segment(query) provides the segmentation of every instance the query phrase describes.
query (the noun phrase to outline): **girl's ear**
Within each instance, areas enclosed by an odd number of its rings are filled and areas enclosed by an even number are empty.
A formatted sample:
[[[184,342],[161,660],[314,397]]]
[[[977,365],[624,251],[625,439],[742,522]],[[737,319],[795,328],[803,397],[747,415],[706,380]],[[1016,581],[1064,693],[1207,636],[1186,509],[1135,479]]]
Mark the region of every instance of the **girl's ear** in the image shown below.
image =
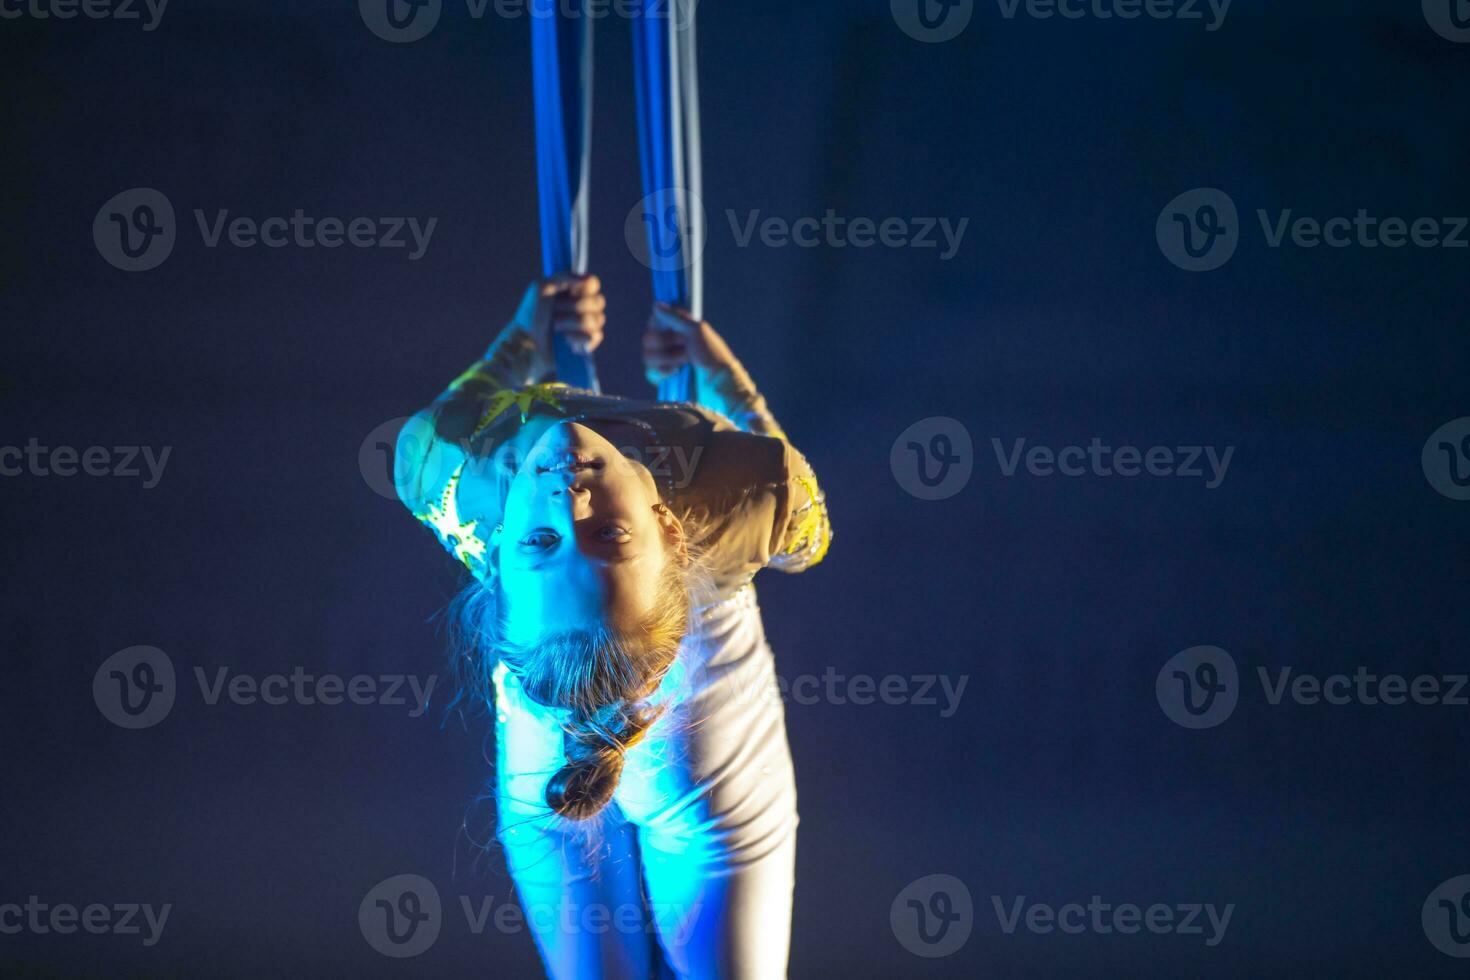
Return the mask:
[[[660,503],[653,505],[656,518],[659,522],[667,543],[678,565],[687,568],[691,561],[686,532],[683,525],[665,504]]]

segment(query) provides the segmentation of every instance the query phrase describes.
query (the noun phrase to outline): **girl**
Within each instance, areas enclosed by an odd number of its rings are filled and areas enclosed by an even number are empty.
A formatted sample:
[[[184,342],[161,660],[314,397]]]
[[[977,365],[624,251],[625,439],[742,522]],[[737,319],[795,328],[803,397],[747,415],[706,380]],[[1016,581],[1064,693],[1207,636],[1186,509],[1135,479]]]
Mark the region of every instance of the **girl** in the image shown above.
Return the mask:
[[[464,650],[455,658],[472,696],[496,697],[497,813],[500,839],[548,973],[556,978],[669,976],[759,978],[784,977],[789,940],[796,817],[794,781],[770,649],[766,643],[750,579],[763,566],[799,573],[824,557],[831,537],[823,496],[804,457],[790,445],[749,376],[713,328],[671,307],[656,307],[643,342],[650,382],[692,364],[697,405],[624,400],[541,381],[551,372],[553,332],[589,352],[601,343],[606,306],[597,277],[563,277],[535,284],[485,356],[405,426],[399,440],[397,477],[402,501],[475,576],[457,604]]]

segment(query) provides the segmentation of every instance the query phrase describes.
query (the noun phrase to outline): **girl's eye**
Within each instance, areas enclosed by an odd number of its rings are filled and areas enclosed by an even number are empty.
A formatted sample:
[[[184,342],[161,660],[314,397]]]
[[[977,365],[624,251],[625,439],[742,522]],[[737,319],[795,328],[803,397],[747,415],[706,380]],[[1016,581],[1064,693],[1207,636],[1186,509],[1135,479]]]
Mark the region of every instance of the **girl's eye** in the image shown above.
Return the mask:
[[[598,533],[599,540],[606,541],[619,541],[627,539],[630,535],[629,531],[622,527],[614,525],[608,525],[601,528]]]
[[[555,532],[547,530],[538,530],[529,533],[526,537],[521,540],[520,545],[523,550],[534,551],[544,551],[554,547],[560,538]]]

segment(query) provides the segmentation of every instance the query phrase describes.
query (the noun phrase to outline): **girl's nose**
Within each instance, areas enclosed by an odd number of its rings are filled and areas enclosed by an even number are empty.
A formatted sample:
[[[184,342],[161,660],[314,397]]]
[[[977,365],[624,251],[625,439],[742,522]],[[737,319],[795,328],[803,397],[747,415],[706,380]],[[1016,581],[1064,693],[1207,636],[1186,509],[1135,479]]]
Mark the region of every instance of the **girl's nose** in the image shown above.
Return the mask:
[[[559,503],[565,501],[570,505],[573,519],[579,520],[587,516],[591,512],[590,497],[590,492],[587,488],[575,485],[563,487],[558,487],[552,491],[551,497]]]

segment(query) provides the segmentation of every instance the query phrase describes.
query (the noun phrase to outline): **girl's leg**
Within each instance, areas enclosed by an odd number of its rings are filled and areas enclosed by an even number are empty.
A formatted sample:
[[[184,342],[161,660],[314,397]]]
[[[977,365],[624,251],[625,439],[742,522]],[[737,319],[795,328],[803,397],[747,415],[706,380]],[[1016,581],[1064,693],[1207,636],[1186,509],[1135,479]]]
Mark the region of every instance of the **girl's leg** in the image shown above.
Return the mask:
[[[514,679],[497,677],[497,811],[499,834],[529,928],[535,939],[549,977],[555,980],[645,980],[657,964],[654,932],[644,907],[636,829],[611,806],[595,830],[572,828],[549,811],[542,796],[547,778],[562,764],[561,732],[545,711],[524,697]]]
[[[644,834],[642,854],[650,905],[665,959],[678,977],[730,980],[770,980],[787,976],[794,877],[795,835],[790,835],[777,849],[752,862],[741,862],[736,854],[695,863],[682,853],[664,851],[654,845],[658,837]]]
[[[642,743],[631,751],[615,798],[624,813],[636,823],[650,911],[667,964],[681,977],[768,980],[785,976],[789,945],[797,819],[795,785],[771,650],[767,644],[753,591],[748,589],[707,614],[697,635],[690,636],[667,682],[675,702]]]

